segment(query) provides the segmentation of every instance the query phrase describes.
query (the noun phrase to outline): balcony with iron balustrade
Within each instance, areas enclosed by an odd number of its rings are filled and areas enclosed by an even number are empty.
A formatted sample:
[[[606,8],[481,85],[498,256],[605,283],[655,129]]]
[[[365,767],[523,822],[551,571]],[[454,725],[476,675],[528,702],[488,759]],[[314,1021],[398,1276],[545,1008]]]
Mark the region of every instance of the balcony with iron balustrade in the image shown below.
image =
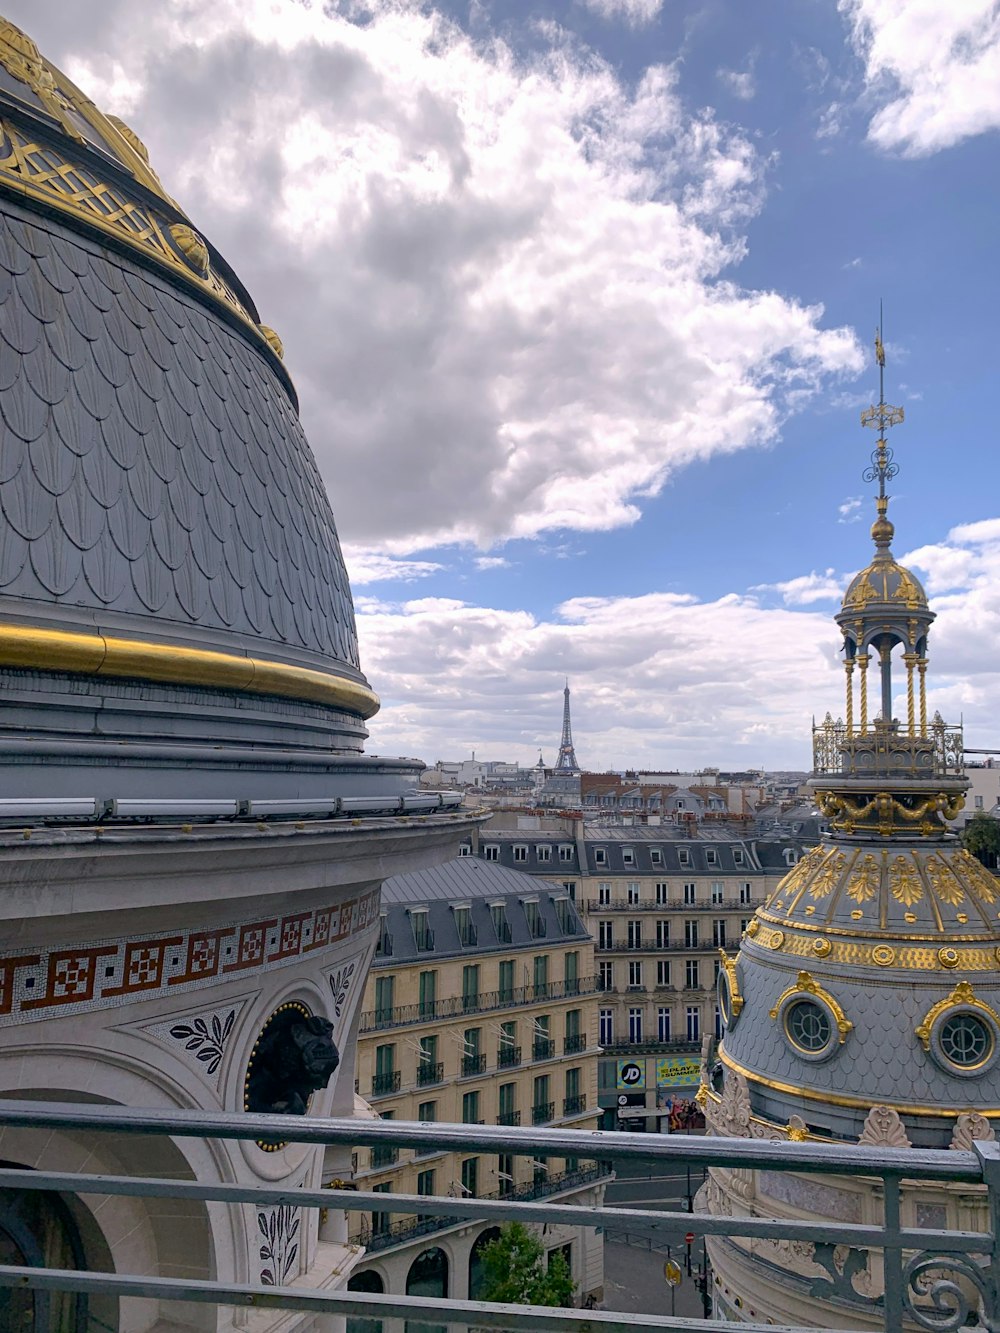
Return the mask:
[[[580,1033],[565,1036],[563,1044],[563,1052],[567,1055],[581,1053],[587,1049],[587,1037],[586,1033]]]
[[[518,1067],[521,1063],[521,1046],[516,1046],[503,1045],[498,1048],[497,1057],[497,1069]]]
[[[563,1098],[563,1108],[562,1112],[563,1116],[570,1116],[579,1114],[585,1111],[587,1107],[587,1097],[583,1094]]]
[[[519,1126],[521,1121],[521,1114],[519,1110],[511,1110],[513,1111],[501,1112],[497,1115],[496,1124],[503,1127]]]
[[[371,1096],[375,1098],[394,1094],[400,1090],[401,1082],[401,1071],[393,1070],[373,1075],[372,1083]]]
[[[551,1123],[554,1117],[555,1111],[555,1104],[553,1100],[545,1103],[539,1103],[532,1106],[532,1124],[535,1126]]]
[[[434,1062],[421,1061],[417,1063],[416,1083],[418,1087],[423,1087],[441,1083],[444,1076],[444,1066],[442,1061]]]
[[[735,912],[754,905],[765,896],[762,891],[756,900],[746,902],[739,898],[729,898],[719,901],[700,901],[689,903],[679,899],[672,899],[666,902],[658,903],[649,900],[638,903],[632,903],[618,899],[605,903],[592,899],[587,901],[587,910],[589,914],[599,915],[604,912],[615,913],[672,913],[695,912],[710,913]]]
[[[544,1061],[553,1059],[555,1055],[555,1048],[556,1044],[554,1039],[548,1039],[538,1038],[533,1041],[532,1048],[532,1058],[534,1062]]]
[[[485,1054],[481,1054],[472,1056],[464,1055],[461,1059],[461,1072],[460,1077],[465,1078],[474,1077],[480,1075],[485,1071],[486,1065],[486,1058]]]
[[[477,994],[473,996],[455,996],[403,1006],[383,1007],[364,1012],[361,1016],[360,1031],[365,1033],[465,1016],[539,1004],[572,1000],[598,991],[597,979],[592,976],[564,981],[556,981]]]

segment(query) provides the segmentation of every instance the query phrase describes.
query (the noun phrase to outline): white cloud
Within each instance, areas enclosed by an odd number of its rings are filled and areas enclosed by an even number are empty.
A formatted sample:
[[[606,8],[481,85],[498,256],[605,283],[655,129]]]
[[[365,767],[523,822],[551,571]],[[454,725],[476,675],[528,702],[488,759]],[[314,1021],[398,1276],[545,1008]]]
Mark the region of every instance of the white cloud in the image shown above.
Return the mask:
[[[477,569],[481,571],[486,571],[510,567],[510,563],[507,559],[502,557],[481,556],[476,558],[474,562]]]
[[[361,586],[380,581],[395,580],[410,582],[442,570],[445,566],[435,562],[396,558],[381,552],[356,547],[345,543],[342,548],[345,561],[352,586]]]
[[[550,754],[559,734],[562,680],[568,675],[573,690],[574,734],[581,762],[595,769],[626,764],[647,767],[762,764],[774,767],[809,767],[809,717],[843,710],[843,677],[838,663],[840,640],[830,609],[812,610],[812,603],[840,598],[849,578],[826,569],[770,586],[786,604],[767,607],[756,596],[731,594],[709,603],[678,593],[616,598],[577,598],[560,605],[549,619],[443,599],[358,602],[358,626],[367,671],[384,698],[383,712],[371,722],[375,750],[418,752],[431,761],[469,751],[534,763],[539,746]],[[973,747],[1000,743],[996,701],[1000,696],[1000,517],[956,527],[943,539],[901,557],[926,575],[936,617],[930,636],[929,705],[954,722],[964,713],[966,743]],[[896,716],[905,716],[905,701],[897,697]]]
[[[807,605],[820,601],[841,599],[848,582],[848,576],[837,575],[832,568],[820,573],[815,572],[773,584],[757,585],[750,591],[775,591],[780,593],[785,604],[790,606]]]
[[[861,511],[863,503],[863,497],[849,497],[838,506],[838,522],[842,524],[854,523],[860,521],[862,517]]]
[[[864,60],[867,84],[881,105],[871,120],[868,137],[881,148],[916,157],[947,148],[969,137],[1000,128],[1000,9],[995,0],[965,0],[947,5],[936,0],[839,0],[839,7],[850,19],[855,47]]]
[[[759,607],[753,599],[731,595],[708,604],[686,596],[661,593],[632,598],[580,598],[564,603],[548,621],[524,613],[430,599],[360,610],[358,622],[365,668],[383,695],[383,710],[371,723],[370,750],[418,752],[431,761],[469,751],[534,763],[540,746],[549,754],[560,733],[563,676],[571,680],[575,740],[581,762],[594,769],[625,762],[641,766],[766,763],[808,767],[810,715],[822,701],[839,698],[838,634],[827,615]]]
[[[860,351],[849,329],[822,329],[823,308],[738,286],[732,272],[746,250],[742,227],[761,205],[766,164],[743,133],[683,104],[673,68],[653,65],[632,88],[592,51],[558,45],[525,57],[499,39],[475,40],[418,0],[370,0],[368,20],[353,22],[339,9],[263,0],[179,0],[151,9],[116,0],[10,0],[7,10],[99,103],[125,114],[146,141],[161,177],[246,281],[266,322],[278,329],[342,535],[357,546],[405,556],[457,541],[489,548],[505,538],[629,525],[672,473],[690,462],[771,441],[810,395],[861,368]],[[636,19],[656,7],[632,2]]]
[[[841,267],[845,270],[849,270],[859,268],[862,263],[861,257],[855,257],[850,260],[845,262]]]
[[[651,22],[657,17],[663,8],[664,0],[581,0],[585,7],[607,20],[624,19],[630,26],[637,26]]]
[[[716,71],[716,76],[732,94],[741,100],[747,101],[752,100],[756,93],[756,84],[752,60],[747,69],[741,70],[721,68]]]

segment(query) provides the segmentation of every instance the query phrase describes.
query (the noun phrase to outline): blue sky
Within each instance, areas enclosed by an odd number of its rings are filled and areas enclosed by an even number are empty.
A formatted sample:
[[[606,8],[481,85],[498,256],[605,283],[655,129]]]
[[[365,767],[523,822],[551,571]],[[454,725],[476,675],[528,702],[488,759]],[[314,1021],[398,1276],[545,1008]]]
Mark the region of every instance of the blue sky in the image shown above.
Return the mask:
[[[888,398],[907,409],[896,435],[895,554],[911,557],[940,615],[931,639],[932,705],[965,718],[969,744],[997,744],[1000,538],[995,429],[1000,18],[993,0],[946,6],[935,0],[587,0],[421,5],[395,0],[304,6],[289,0],[174,0],[153,14],[120,0],[9,0],[8,14],[105,109],[121,115],[141,134],[166,185],[241,274],[266,320],[279,330],[352,570],[365,671],[384,701],[369,748],[426,757],[555,758],[564,675],[572,684],[578,755],[587,766],[808,765],[809,714],[841,707],[834,611],[839,589],[867,558],[871,500],[861,478],[873,440],[857,419],[877,387],[871,344],[880,298],[885,304]]]

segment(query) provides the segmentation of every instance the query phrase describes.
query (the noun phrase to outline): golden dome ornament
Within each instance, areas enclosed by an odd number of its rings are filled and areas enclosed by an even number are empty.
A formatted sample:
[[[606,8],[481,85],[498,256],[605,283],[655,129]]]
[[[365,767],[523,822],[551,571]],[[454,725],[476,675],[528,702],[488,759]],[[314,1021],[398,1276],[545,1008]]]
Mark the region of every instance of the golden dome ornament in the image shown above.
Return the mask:
[[[202,237],[189,225],[182,223],[174,223],[168,229],[171,239],[187,265],[201,278],[208,278],[210,263],[208,247]]]

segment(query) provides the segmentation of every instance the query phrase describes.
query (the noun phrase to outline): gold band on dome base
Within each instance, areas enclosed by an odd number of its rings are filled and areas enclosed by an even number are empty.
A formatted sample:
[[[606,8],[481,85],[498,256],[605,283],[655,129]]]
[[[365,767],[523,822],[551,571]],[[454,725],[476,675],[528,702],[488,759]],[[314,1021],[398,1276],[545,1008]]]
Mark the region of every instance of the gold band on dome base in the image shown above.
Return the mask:
[[[964,1114],[977,1113],[987,1117],[1000,1117],[1000,1108],[969,1106],[950,1108],[939,1106],[928,1106],[851,1097],[816,1091],[807,1087],[795,1085],[768,1078],[753,1071],[737,1062],[720,1046],[717,1053],[720,1060],[730,1069],[743,1075],[749,1081],[782,1093],[823,1104],[867,1111],[875,1104],[889,1106],[901,1115],[924,1116],[939,1118],[956,1118]]]
[[[350,680],[328,673],[269,660],[161,643],[0,623],[0,666],[37,670],[128,678],[273,695],[316,702],[355,713],[367,721],[381,706],[374,692]]]

